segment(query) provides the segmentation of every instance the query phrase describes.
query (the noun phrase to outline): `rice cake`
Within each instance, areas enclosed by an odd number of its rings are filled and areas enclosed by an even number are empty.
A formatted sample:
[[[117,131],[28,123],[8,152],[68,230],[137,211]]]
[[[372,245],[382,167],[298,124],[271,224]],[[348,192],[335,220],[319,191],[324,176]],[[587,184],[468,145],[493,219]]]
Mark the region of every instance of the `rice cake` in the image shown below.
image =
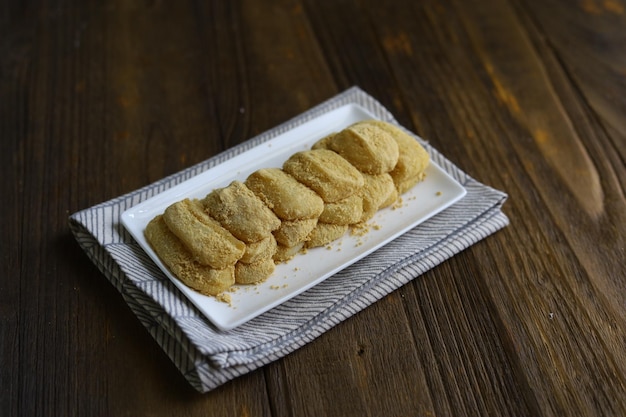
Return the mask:
[[[275,264],[272,258],[265,259],[249,264],[238,262],[235,266],[235,282],[238,284],[252,284],[259,283],[267,279],[275,271]]]
[[[228,187],[213,190],[202,202],[209,215],[218,221],[224,228],[228,230],[237,238],[247,243],[257,242],[267,237],[280,226],[280,220],[259,198],[240,181],[233,181]]]
[[[328,142],[328,147],[339,154],[354,166],[361,172],[375,175],[385,173],[392,171],[398,162],[399,154],[398,144],[388,132],[372,124],[357,123],[342,130]]]
[[[365,184],[362,190],[363,204],[363,213],[361,218],[361,222],[371,219],[375,214],[390,198],[390,196],[397,195],[397,192],[392,177],[388,174],[374,175],[364,174]]]
[[[317,149],[298,152],[291,156],[283,165],[284,171],[291,175],[299,181],[313,190],[326,202],[336,202],[356,193],[362,188],[364,182],[363,177],[359,171],[345,159],[336,153],[326,149]]]
[[[274,263],[284,263],[290,260],[297,254],[301,251],[304,246],[304,241],[290,247],[278,244],[277,249],[273,257]]]
[[[257,242],[245,244],[245,251],[239,262],[246,263],[253,263],[258,261],[264,259],[272,258],[276,250],[277,244],[276,240],[271,233],[267,238]]]
[[[347,224],[351,224],[359,222],[363,213],[363,199],[360,194],[356,194],[334,203],[325,203],[324,210],[320,216],[319,221],[324,223],[344,225]]]
[[[253,192],[282,220],[291,220],[310,219],[317,218],[322,211],[324,202],[320,196],[312,190],[279,168],[268,168],[258,170],[251,174],[245,181],[246,186]]]
[[[336,240],[345,234],[348,229],[348,225],[337,225],[318,222],[316,226],[309,235],[304,245],[305,248],[310,248],[324,246]]]
[[[220,269],[216,269],[196,262],[184,245],[167,226],[161,214],[150,221],[144,232],[147,240],[161,260],[175,276],[187,286],[206,295],[216,295],[230,288],[235,282],[235,265]]]
[[[282,245],[290,247],[306,240],[306,239],[309,234],[317,224],[318,218],[308,219],[289,221],[282,221],[280,226],[277,230],[273,232],[277,242]]]
[[[333,132],[319,140],[312,145],[311,149],[315,150],[316,149],[330,149],[329,144],[330,142],[337,133]]]
[[[181,241],[192,255],[194,260],[204,265],[219,269],[234,265],[242,256],[245,250],[245,244],[234,236],[206,213],[199,202],[186,199],[168,206],[163,214],[163,218],[167,226]]]
[[[424,178],[424,172],[429,163],[429,154],[417,140],[406,132],[398,127],[392,124],[376,120],[369,120],[358,123],[373,125],[385,130],[390,133],[397,143],[400,151],[398,161],[395,167],[390,173],[393,179],[399,194],[403,194]]]

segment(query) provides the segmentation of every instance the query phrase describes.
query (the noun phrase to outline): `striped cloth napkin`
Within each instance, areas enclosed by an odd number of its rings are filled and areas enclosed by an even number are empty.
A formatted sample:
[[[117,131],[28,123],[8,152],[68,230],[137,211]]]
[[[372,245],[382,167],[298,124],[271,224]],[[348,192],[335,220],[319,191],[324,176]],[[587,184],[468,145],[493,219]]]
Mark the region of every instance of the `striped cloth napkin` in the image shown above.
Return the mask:
[[[207,392],[230,380],[274,361],[309,343],[326,331],[459,252],[507,225],[509,221],[500,209],[508,195],[473,180],[425,142],[432,159],[468,190],[466,196],[457,203],[368,256],[305,292],[233,330],[221,331],[214,327],[186,298],[150,259],[122,226],[120,216],[127,209],[288,130],[346,104],[358,104],[382,120],[396,123],[392,115],[377,101],[357,87],[353,87],[289,121],[201,163],[138,190],[76,213],[70,216],[69,226],[81,247],[119,292],[134,313],[193,387],[202,392]]]

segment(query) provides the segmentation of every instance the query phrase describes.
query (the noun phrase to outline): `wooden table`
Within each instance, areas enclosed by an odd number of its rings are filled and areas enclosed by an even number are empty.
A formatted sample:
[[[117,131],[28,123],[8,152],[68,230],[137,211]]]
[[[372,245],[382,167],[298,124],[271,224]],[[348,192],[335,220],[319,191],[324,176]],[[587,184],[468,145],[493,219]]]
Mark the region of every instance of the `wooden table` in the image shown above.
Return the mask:
[[[2,178],[0,316],[0,415],[7,416],[230,416],[517,415],[521,416],[626,415],[626,57],[626,2],[622,0],[355,1],[92,1],[4,2],[0,16],[0,169]],[[84,255],[66,225],[69,214],[133,190],[185,168],[287,120],[355,84],[383,103],[404,126],[418,133],[474,178],[510,194],[504,209],[512,224],[444,263],[290,355],[203,395],[193,390],[127,307],[118,293]]]

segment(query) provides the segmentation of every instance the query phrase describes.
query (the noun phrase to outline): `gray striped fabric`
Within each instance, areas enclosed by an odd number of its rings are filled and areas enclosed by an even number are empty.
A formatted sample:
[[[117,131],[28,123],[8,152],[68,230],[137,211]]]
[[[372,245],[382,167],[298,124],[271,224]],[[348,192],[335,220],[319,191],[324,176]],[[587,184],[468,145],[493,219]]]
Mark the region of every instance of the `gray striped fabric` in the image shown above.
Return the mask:
[[[455,166],[432,147],[424,143],[434,161],[449,173],[467,189],[467,195],[456,204],[351,266],[302,294],[235,329],[224,332],[213,327],[164,275],[122,227],[120,214],[134,205],[235,156],[296,126],[346,104],[359,104],[380,119],[395,123],[393,116],[378,102],[358,88],[354,87],[277,127],[197,165],[136,191],[74,214],[69,218],[69,225],[77,240],[88,256],[119,291],[137,317],[193,386],[201,392],[209,391],[230,380],[274,361],[307,344],[326,331],[464,249],[507,225],[509,219],[500,211],[507,195],[477,182]]]

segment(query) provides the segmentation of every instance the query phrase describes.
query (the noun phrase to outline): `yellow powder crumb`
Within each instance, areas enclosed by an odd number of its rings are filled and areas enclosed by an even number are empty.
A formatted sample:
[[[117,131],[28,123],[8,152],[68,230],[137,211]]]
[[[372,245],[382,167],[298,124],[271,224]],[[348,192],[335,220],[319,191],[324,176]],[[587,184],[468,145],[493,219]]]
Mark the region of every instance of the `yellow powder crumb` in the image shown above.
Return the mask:
[[[437,191],[435,195],[437,196],[441,196],[442,194],[442,192],[441,191]]]
[[[275,290],[280,289],[280,286],[276,285],[271,285],[270,288],[271,289]]]
[[[366,235],[370,230],[371,225],[366,223],[357,223],[359,224],[352,225],[350,230],[350,234],[353,236],[361,237]]]
[[[403,207],[404,202],[402,198],[403,197],[401,197],[396,200],[396,202],[392,205],[392,209],[394,210]]]
[[[223,302],[229,305],[230,306],[232,306],[231,302],[232,302],[230,294],[222,293],[221,293],[217,295],[216,298],[218,301]]]

